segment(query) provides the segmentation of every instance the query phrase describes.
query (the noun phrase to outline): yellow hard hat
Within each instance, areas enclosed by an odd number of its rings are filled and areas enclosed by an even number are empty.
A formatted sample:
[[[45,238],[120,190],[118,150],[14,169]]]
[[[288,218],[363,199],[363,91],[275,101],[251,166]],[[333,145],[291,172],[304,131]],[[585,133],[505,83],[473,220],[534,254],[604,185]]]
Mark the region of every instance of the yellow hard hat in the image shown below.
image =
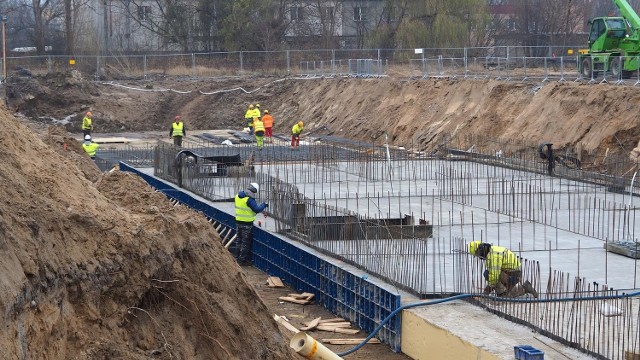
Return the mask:
[[[303,127],[304,125],[305,124],[301,121],[300,121],[297,123],[299,127]]]
[[[255,105],[256,107],[260,108],[260,104],[259,103]]]
[[[265,114],[269,114],[269,110],[266,110],[265,108],[264,113]]]
[[[253,109],[254,107],[253,103],[252,105],[251,103],[249,106],[249,109]]]
[[[469,244],[468,249],[470,254],[480,257],[482,259],[486,259],[489,254],[491,250],[492,245],[488,243],[484,243],[480,241],[474,241]]]
[[[479,246],[482,243],[479,241],[473,241],[469,243],[468,248],[468,252],[472,255],[477,255]]]

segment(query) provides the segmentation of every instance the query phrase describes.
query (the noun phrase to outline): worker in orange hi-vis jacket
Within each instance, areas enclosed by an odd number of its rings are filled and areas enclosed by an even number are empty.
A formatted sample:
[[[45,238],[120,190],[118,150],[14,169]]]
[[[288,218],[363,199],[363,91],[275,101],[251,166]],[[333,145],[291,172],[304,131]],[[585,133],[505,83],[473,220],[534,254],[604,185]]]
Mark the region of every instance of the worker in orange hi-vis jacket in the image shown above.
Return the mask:
[[[273,118],[269,111],[270,110],[265,109],[264,112],[264,116],[263,114],[262,120],[265,130],[265,135],[267,142],[271,143],[272,141],[272,136]]]

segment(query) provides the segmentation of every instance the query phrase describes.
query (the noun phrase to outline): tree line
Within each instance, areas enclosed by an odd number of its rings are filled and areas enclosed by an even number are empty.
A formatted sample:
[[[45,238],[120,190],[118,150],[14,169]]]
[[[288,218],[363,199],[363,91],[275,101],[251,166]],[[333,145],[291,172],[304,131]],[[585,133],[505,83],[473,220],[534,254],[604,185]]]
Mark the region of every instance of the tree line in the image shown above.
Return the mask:
[[[0,0],[0,12],[7,16],[7,43],[9,48],[34,47],[37,54],[44,54],[49,46],[55,53],[72,55],[123,52],[166,51],[202,52],[225,51],[267,51],[293,49],[376,48],[395,49],[490,46],[503,44],[528,46],[555,45],[576,45],[569,43],[583,39],[587,18],[612,14],[616,11],[612,0],[387,0],[380,1],[350,0],[44,0]],[[631,0],[631,5],[637,8],[639,0]]]

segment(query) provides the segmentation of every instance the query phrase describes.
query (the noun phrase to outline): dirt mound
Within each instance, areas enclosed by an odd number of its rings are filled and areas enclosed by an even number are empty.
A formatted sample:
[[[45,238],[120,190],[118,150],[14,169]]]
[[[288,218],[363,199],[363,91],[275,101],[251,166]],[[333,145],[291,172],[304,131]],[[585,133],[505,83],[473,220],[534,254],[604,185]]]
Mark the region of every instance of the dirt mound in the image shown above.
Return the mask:
[[[337,135],[369,141],[383,141],[386,130],[393,145],[418,148],[434,147],[438,138],[443,135],[466,135],[479,134],[496,138],[519,139],[534,143],[549,141],[560,147],[581,143],[585,151],[600,150],[603,154],[607,147],[613,152],[629,153],[640,144],[640,127],[634,105],[640,101],[640,92],[633,86],[589,85],[569,82],[538,84],[513,82],[457,80],[427,80],[403,82],[391,79],[349,80],[294,81],[278,98],[282,100],[275,114],[300,114],[311,129],[315,126],[326,125]]]
[[[81,111],[92,108],[96,132],[168,130],[174,115],[181,114],[188,129],[238,129],[244,126],[244,114],[248,104],[260,103],[263,109],[270,109],[275,118],[274,132],[288,134],[293,123],[304,119],[309,130],[326,125],[334,135],[381,142],[386,131],[393,145],[425,149],[434,148],[442,135],[481,134],[496,138],[521,139],[534,143],[549,141],[560,147],[582,143],[583,150],[627,154],[640,155],[640,124],[636,119],[635,105],[640,99],[640,94],[634,86],[592,85],[569,82],[528,83],[487,80],[414,80],[388,78],[378,79],[296,79],[251,78],[212,80],[166,79],[149,83],[131,81],[118,84],[95,83],[88,85],[91,90],[76,98],[76,91],[86,85],[58,86],[62,78],[53,77],[59,81],[46,81],[42,78],[28,78],[26,83],[44,90],[28,91],[13,84],[9,85],[12,106],[23,108],[25,103],[32,104],[28,113],[40,116],[66,116],[75,111],[65,128],[71,132],[80,132]],[[63,107],[60,102],[48,102],[54,95],[63,99],[75,99],[74,107]],[[34,98],[20,102],[13,98]]]
[[[0,199],[0,304],[5,328],[0,336],[0,353],[8,358],[49,359],[94,359],[98,358],[145,359],[150,357],[188,359],[294,359],[293,355],[264,306],[250,287],[232,258],[220,245],[217,236],[205,219],[185,207],[176,207],[134,175],[117,171],[100,175],[94,186],[75,165],[76,144],[71,144],[71,150],[64,150],[65,135],[54,128],[44,142],[0,107],[0,117],[4,124],[0,139],[0,177],[5,189]]]

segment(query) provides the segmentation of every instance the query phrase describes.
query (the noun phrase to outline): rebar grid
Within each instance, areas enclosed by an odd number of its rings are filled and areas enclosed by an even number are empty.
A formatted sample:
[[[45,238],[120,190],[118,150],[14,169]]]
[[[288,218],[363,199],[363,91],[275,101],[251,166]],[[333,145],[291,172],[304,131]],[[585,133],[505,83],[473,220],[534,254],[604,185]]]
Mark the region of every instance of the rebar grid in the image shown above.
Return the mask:
[[[260,196],[267,202],[277,230],[308,245],[361,268],[398,287],[426,297],[455,293],[479,293],[483,288],[482,264],[466,253],[466,243],[477,239],[508,247],[519,255],[523,266],[523,278],[531,281],[545,299],[588,296],[605,292],[613,294],[623,288],[637,288],[636,261],[616,256],[615,272],[634,273],[633,278],[609,277],[609,255],[601,256],[603,244],[620,240],[636,241],[640,228],[634,203],[637,186],[623,177],[588,174],[583,170],[559,171],[553,176],[546,175],[545,164],[537,156],[536,147],[513,141],[495,141],[462,151],[450,151],[463,146],[446,145],[428,154],[386,150],[386,147],[344,142],[303,145],[299,151],[272,144],[260,152],[250,144],[224,148],[204,141],[191,150],[206,156],[240,155],[246,162],[236,167],[184,158],[176,163],[177,147],[159,144],[155,165],[156,175],[175,182],[180,173],[182,187],[214,200],[229,199],[250,182],[258,181],[261,186]],[[604,301],[535,303],[482,303],[490,310],[526,324],[601,358],[623,359],[625,351],[635,351],[639,346],[638,320],[640,313],[634,300],[617,300],[611,304],[624,310],[620,315],[603,315]],[[627,184],[623,191],[613,188],[612,184]],[[608,285],[594,285],[587,277]],[[573,278],[568,271],[578,273]],[[563,178],[568,173],[573,179]]]

